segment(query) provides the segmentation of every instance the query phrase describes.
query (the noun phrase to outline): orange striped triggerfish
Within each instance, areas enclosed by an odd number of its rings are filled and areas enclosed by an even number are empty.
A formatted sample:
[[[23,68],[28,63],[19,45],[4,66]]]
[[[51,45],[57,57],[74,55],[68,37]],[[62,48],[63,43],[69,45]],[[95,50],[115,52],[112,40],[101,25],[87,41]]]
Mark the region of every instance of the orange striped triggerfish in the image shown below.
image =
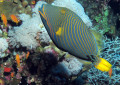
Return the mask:
[[[87,60],[90,61],[97,61],[101,59],[97,57],[98,53],[98,46],[95,37],[92,33],[88,28],[86,25],[78,15],[72,11],[64,7],[60,7],[54,6],[47,4],[43,4],[41,8],[39,8],[39,12],[43,23],[48,33],[55,44],[56,46],[62,50],[66,51],[75,56],[81,59]]]

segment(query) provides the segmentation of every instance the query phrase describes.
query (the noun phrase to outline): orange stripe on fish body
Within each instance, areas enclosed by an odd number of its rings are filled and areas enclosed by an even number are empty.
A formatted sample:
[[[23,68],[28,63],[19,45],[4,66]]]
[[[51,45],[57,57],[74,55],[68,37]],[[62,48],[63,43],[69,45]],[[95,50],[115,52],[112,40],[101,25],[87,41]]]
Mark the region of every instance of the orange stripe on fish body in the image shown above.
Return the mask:
[[[18,24],[19,21],[18,18],[14,15],[9,16],[11,17],[11,20],[17,24]]]
[[[16,54],[16,62],[18,66],[19,68],[20,66],[20,58],[18,54]]]
[[[7,24],[7,19],[5,15],[3,14],[1,14],[1,18],[3,22],[3,23],[5,26],[6,28]]]

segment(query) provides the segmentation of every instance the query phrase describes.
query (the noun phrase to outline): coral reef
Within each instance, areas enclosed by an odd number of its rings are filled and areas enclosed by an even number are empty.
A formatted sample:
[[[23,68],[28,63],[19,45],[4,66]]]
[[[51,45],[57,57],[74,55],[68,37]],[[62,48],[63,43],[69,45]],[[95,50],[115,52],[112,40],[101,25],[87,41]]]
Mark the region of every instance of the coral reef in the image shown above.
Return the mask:
[[[29,49],[34,49],[38,46],[40,46],[40,43],[49,43],[50,39],[51,40],[47,33],[47,32],[44,27],[40,18],[39,13],[38,15],[38,10],[35,9],[39,9],[37,8],[41,6],[40,5],[38,6],[39,5],[35,6],[34,10],[32,11],[34,12],[31,18],[29,15],[23,14],[21,14],[19,15],[20,19],[24,22],[20,25],[22,26],[16,27],[15,27],[11,30],[9,30],[8,35],[10,38],[9,42],[12,47],[17,47],[18,49],[20,45],[23,47],[27,47]],[[42,5],[41,3],[45,3],[43,2],[37,2],[40,3]],[[45,35],[47,36],[44,36]]]
[[[18,15],[20,13],[26,13],[31,14],[31,8],[28,4],[27,0],[23,0],[22,2],[19,0],[10,0],[8,1],[6,0],[1,3],[0,4],[0,14],[5,14],[8,20],[10,20],[10,16],[11,14]],[[27,6],[27,7],[26,8],[26,6]]]
[[[71,76],[77,76],[78,72],[79,74],[82,69],[83,64],[80,62],[75,58],[67,58],[55,66],[52,70],[54,73],[59,74],[57,73],[61,74],[65,74],[68,78]]]
[[[120,59],[120,47],[119,49],[120,43],[120,38],[116,38],[116,39],[111,41],[110,39],[106,38],[105,43],[106,41],[105,46],[105,50],[101,53],[101,57],[103,57],[107,60],[113,65],[112,70],[113,68],[112,73],[111,79],[108,74],[109,73],[102,72],[94,68],[92,68],[87,72],[82,74],[82,75],[87,77],[89,83],[94,84],[99,84],[97,85],[101,84],[105,85],[107,84],[112,85],[116,85],[120,84],[120,80],[119,78],[120,74],[119,70],[120,72],[120,61],[119,63]]]
[[[116,17],[108,4],[110,0],[103,0],[105,1],[97,0],[78,0],[78,2],[80,2],[83,6],[85,10],[89,16],[93,23],[93,28],[98,31],[102,33],[103,34],[108,35],[106,36],[110,36],[114,37],[113,36],[115,37],[115,35],[117,35],[116,27],[116,23],[117,17]]]
[[[92,27],[92,23],[88,16],[85,14],[84,9],[80,3],[79,3],[75,0],[56,0],[51,4],[53,5],[63,7],[65,7],[71,10],[77,14],[84,22],[86,25],[90,27],[91,25]]]
[[[120,83],[120,36],[120,24],[119,26],[120,20],[120,7],[119,9],[120,1],[118,0],[1,0],[0,3],[0,15],[3,14],[7,17],[8,23],[6,27],[2,24],[2,18],[0,21],[0,85],[36,85],[102,85],[108,85],[106,84],[113,85],[119,85]],[[38,10],[42,5],[42,4],[46,4],[48,3],[57,6],[63,7],[67,7],[69,9],[73,11],[79,16],[81,17],[84,22],[89,28],[99,32],[105,37],[103,37],[104,45],[106,47],[103,47],[101,52],[100,57],[104,58],[112,64],[112,73],[111,78],[108,73],[99,71],[91,65],[91,62],[80,60],[76,58],[68,53],[61,50],[57,48],[51,40],[40,18],[40,16]],[[11,14],[17,15],[17,18],[20,19],[20,23],[17,24],[13,23],[10,19],[10,15],[13,15]],[[95,37],[100,38],[97,33]],[[116,7],[113,6],[113,4],[116,4]],[[98,41],[99,43],[102,41]],[[17,59],[16,57],[18,57],[18,61]]]
[[[37,33],[39,33],[41,28],[40,28],[39,24],[42,22],[38,19],[41,17],[33,17],[35,18],[26,19],[28,20],[24,21],[22,25],[18,27],[14,27],[14,29],[9,31],[8,34],[8,35],[10,38],[9,42],[12,47],[16,47],[15,46],[18,48],[21,44],[23,47],[27,47],[29,49],[33,49],[37,47],[38,46],[37,39],[34,39],[37,37]]]
[[[120,30],[120,23],[119,25],[120,21],[120,6],[119,8],[120,4],[120,1],[118,0],[110,0],[108,4],[110,6],[112,10],[110,11],[113,11],[114,16],[116,16],[117,17],[116,22],[115,26],[116,24],[116,33],[120,38],[120,32],[119,34]]]

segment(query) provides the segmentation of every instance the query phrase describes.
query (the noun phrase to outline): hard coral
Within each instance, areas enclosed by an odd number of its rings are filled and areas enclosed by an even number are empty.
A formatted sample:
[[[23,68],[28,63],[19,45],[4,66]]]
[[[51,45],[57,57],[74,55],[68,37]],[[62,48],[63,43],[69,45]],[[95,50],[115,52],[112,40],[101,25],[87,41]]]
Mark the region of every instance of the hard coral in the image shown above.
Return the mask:
[[[64,74],[68,77],[73,76],[79,75],[78,74],[82,69],[83,63],[79,62],[76,58],[67,58],[55,66],[52,70],[54,74],[58,74],[59,73]]]
[[[34,17],[34,18],[27,19],[22,25],[18,27],[14,27],[14,29],[9,31],[8,36],[10,36],[10,42],[9,40],[11,46],[12,45],[13,47],[17,46],[17,49],[21,44],[23,47],[27,47],[29,49],[33,49],[37,47],[38,45],[38,43],[36,39],[34,38],[37,36],[37,32],[40,32],[41,27],[40,29],[39,24],[42,22],[40,22],[38,17]]]
[[[17,14],[17,8],[16,10],[17,4],[14,3],[10,1],[5,1],[1,3],[0,4],[0,14],[5,14],[8,20],[9,18],[10,20],[10,15],[13,14]]]
[[[10,20],[10,15],[14,14],[15,15],[19,15],[17,14],[24,13],[31,14],[32,13],[31,10],[31,6],[30,8],[29,4],[24,4],[23,0],[22,2],[19,0],[8,0],[10,1],[5,0],[4,2],[0,3],[0,14],[4,14],[7,18],[7,20]],[[26,2],[27,2],[27,1],[26,0]]]
[[[51,39],[50,38],[45,28],[44,27],[40,18],[40,16],[38,12],[38,8],[43,4],[41,3],[46,3],[41,1],[37,3],[40,5],[35,6],[35,7],[32,11],[34,12],[31,18],[29,15],[24,14],[20,14],[19,16],[20,18],[23,22],[21,26],[16,27],[15,26],[13,30],[9,30],[8,35],[10,37],[10,41],[9,42],[12,47],[16,47],[14,46],[19,47],[21,45],[23,47],[27,47],[29,49],[35,49],[38,45],[39,47],[41,43],[46,43],[48,44]]]

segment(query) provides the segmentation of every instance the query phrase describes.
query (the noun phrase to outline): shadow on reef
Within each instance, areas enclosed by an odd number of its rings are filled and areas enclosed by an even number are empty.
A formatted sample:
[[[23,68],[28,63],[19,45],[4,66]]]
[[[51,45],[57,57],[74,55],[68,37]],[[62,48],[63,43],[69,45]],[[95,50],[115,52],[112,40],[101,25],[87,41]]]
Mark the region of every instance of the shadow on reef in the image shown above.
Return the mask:
[[[120,14],[120,1],[118,0],[110,0],[110,2],[108,3],[112,9],[114,13],[114,14],[118,14],[116,13]]]
[[[59,85],[65,85],[66,84],[67,85],[67,82],[65,82],[69,80],[67,79],[66,79],[64,75],[55,75],[55,74],[51,72],[52,67],[56,65],[58,62],[56,57],[52,54],[40,54],[36,55],[33,55],[29,57],[26,61],[27,65],[29,69],[30,74],[33,75],[38,75],[38,78],[42,80],[42,82],[41,80],[42,85],[49,85],[47,84],[52,85],[58,85],[59,82]]]
[[[36,53],[34,54],[35,53],[31,54],[27,60],[26,61],[27,66],[28,70],[28,72],[32,75],[30,76],[35,75],[33,76],[37,75],[37,79],[40,79],[41,83],[41,85],[80,85],[80,83],[82,84],[84,83],[84,79],[83,81],[82,77],[78,77],[78,78],[72,81],[70,76],[69,78],[66,73],[65,75],[64,71],[63,73],[64,67],[59,65],[58,67],[58,63],[60,63],[58,59],[52,54],[42,54],[38,53],[37,55]],[[77,83],[78,81],[79,79],[79,84]],[[32,84],[35,85],[37,84]]]
[[[11,68],[11,71],[7,72],[3,72],[3,74],[5,77],[9,77],[13,71],[14,73],[14,77],[10,79],[13,81],[9,81],[9,84],[12,85],[30,85],[82,85],[84,84],[86,79],[85,79],[81,76],[80,75],[77,79],[76,74],[74,78],[72,77],[75,75],[71,75],[70,71],[67,70],[69,69],[66,69],[65,65],[63,65],[62,61],[70,62],[71,60],[66,61],[64,55],[59,58],[53,54],[49,53],[39,52],[32,51],[34,50],[29,51],[30,53],[29,57],[26,60],[26,57],[21,57],[23,55],[22,52],[26,53],[28,50],[25,48],[22,47],[18,48],[9,50],[12,52],[10,53],[14,53],[14,51],[19,52],[20,56],[20,67],[18,67],[18,65],[16,61],[14,61],[16,57],[14,56],[17,54],[12,55],[12,54],[7,56],[3,58],[0,58],[0,63],[6,63],[6,61],[12,61],[14,62],[9,62],[7,66],[3,65],[6,66],[4,67]],[[4,80],[6,85],[8,84],[8,82],[5,78]]]
[[[108,4],[111,8],[115,16],[116,14],[118,19],[116,21],[116,29],[118,32],[117,33],[120,38],[120,33],[119,35],[120,29],[120,23],[119,25],[120,21],[120,16],[119,18],[120,14],[120,0],[110,0]]]
[[[5,56],[7,57],[1,58],[0,59],[0,64],[2,64],[2,63],[7,61],[11,56],[9,55]]]

